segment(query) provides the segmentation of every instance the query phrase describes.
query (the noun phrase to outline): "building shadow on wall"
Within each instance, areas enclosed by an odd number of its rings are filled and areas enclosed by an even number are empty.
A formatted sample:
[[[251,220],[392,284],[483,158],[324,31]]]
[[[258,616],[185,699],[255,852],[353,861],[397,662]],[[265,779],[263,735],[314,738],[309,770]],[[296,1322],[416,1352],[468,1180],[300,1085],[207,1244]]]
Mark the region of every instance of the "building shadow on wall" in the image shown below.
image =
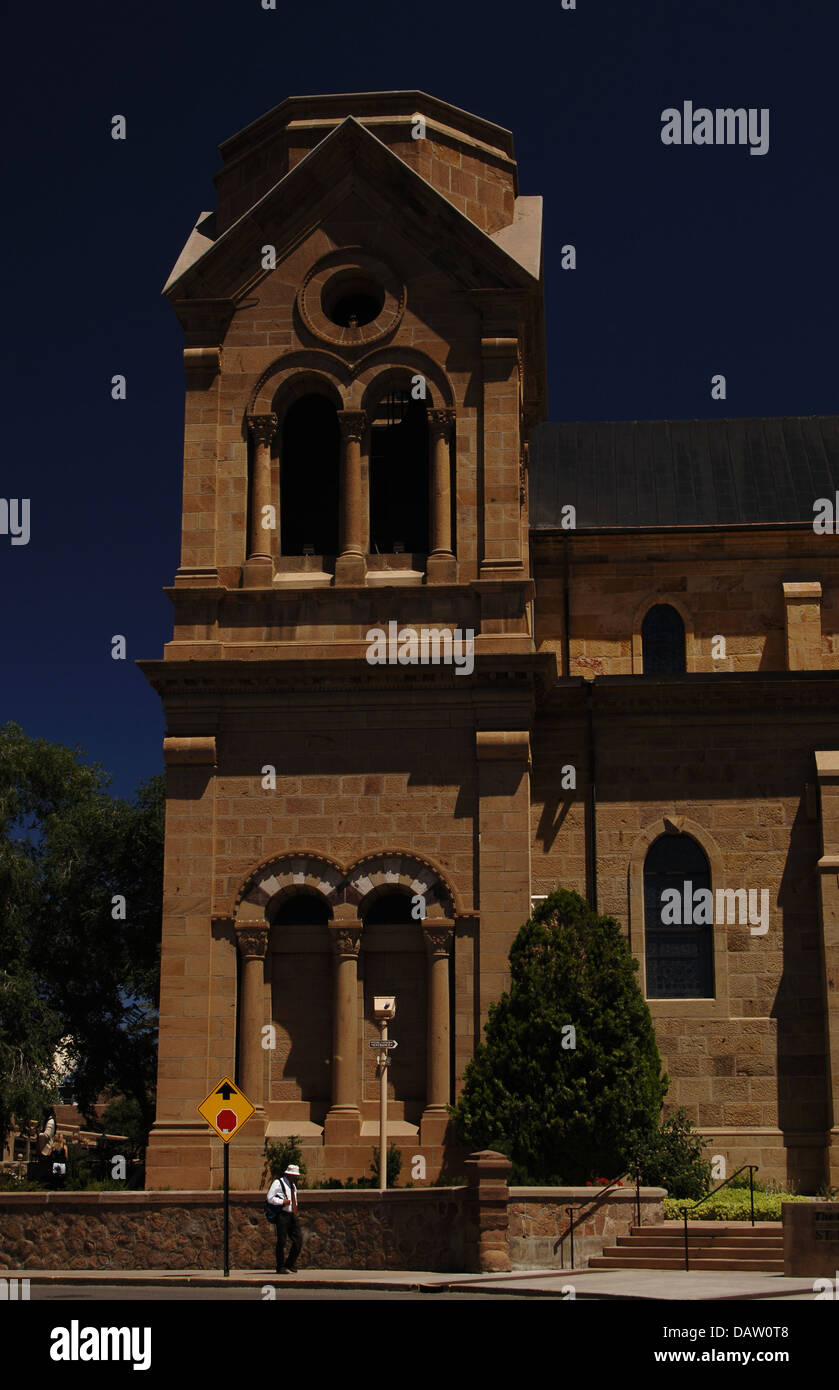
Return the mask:
[[[805,794],[796,812],[778,898],[782,916],[782,976],[769,1014],[776,1019],[778,1122],[787,1146],[788,1177],[804,1192],[813,1192],[826,1180],[824,1146],[828,1117],[824,1013],[825,992],[821,954],[818,891],[819,826],[815,816],[808,814]],[[771,931],[762,941],[769,952],[773,950]]]

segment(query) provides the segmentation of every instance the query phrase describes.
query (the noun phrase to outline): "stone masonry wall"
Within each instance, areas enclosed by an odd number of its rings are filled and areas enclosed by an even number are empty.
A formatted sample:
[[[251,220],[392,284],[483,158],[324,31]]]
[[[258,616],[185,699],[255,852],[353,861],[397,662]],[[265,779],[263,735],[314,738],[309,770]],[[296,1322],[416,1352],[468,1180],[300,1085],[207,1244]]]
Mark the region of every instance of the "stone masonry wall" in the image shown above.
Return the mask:
[[[0,1200],[0,1268],[19,1270],[222,1269],[223,1260],[222,1193],[176,1192],[168,1193],[5,1193]],[[463,1189],[387,1193],[383,1199],[378,1192],[343,1193],[301,1192],[302,1267],[309,1269],[415,1269],[427,1271],[457,1271],[470,1268],[464,1252]],[[274,1271],[275,1232],[264,1217],[264,1193],[230,1193],[230,1264],[233,1269]]]
[[[30,1192],[0,1196],[0,1270],[221,1270],[223,1261],[222,1201],[220,1192],[56,1193]],[[474,1216],[496,1193],[476,1202],[468,1186],[448,1189],[353,1192],[301,1192],[302,1269],[404,1270],[466,1272],[487,1266],[475,1255],[474,1236],[480,1224]],[[509,1189],[507,1249],[510,1260],[502,1259],[497,1268],[562,1268],[570,1262],[570,1246],[558,1244],[569,1223],[565,1208],[593,1202],[592,1188],[513,1188]],[[273,1272],[275,1236],[263,1214],[264,1193],[243,1191],[230,1197],[230,1268]],[[575,1232],[575,1262],[578,1267],[635,1224],[635,1191],[630,1189],[610,1195]],[[643,1224],[663,1220],[662,1189],[641,1189]],[[502,1222],[499,1249],[505,1244]]]
[[[664,535],[572,536],[568,554],[569,671],[570,676],[625,675],[642,673],[640,632],[643,613],[654,602],[671,603],[680,610],[687,629],[687,672],[781,671],[798,668],[836,670],[839,665],[839,632],[837,628],[837,583],[839,562],[822,537],[808,531],[780,536],[754,528],[754,532]],[[534,571],[536,580],[535,633],[538,650],[554,650],[563,660],[565,560],[561,541],[534,533]],[[821,634],[807,649],[809,656],[791,662],[787,652],[785,582],[818,580],[822,597],[813,601],[815,629]],[[714,639],[725,637],[725,657]]]
[[[573,1205],[575,1221],[586,1211],[585,1217],[574,1230],[574,1268],[586,1267],[590,1257],[599,1255],[606,1246],[616,1243],[617,1236],[627,1235],[636,1224],[636,1195],[633,1187],[611,1192],[606,1199],[598,1201],[590,1187],[547,1188],[510,1187],[509,1249],[512,1266],[519,1268],[571,1268],[571,1248],[567,1232],[571,1220],[565,1208]],[[641,1222],[646,1226],[664,1220],[664,1189],[641,1188]]]

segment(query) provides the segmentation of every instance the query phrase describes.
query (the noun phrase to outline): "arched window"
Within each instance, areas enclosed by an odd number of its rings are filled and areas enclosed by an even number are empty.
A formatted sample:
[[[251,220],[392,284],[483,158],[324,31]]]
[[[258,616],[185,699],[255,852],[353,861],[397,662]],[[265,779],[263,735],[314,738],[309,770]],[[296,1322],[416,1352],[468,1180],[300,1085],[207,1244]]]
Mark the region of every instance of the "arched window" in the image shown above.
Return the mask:
[[[681,674],[686,672],[686,644],[684,623],[681,616],[673,606],[668,604],[656,604],[648,610],[643,620],[641,632],[642,640],[642,668],[644,674],[658,675]]]
[[[647,854],[644,867],[645,939],[646,945],[646,994],[649,999],[676,998],[712,998],[714,994],[713,956],[713,905],[709,863],[701,847],[691,836],[664,834],[652,845]]]
[[[392,554],[397,547],[409,554],[427,554],[429,547],[429,450],[426,402],[412,399],[410,391],[406,389],[391,389],[380,401],[371,422],[370,467],[370,553]]]
[[[335,406],[321,394],[308,394],[295,401],[286,412],[282,429],[280,479],[281,553],[288,556],[304,555],[310,546],[313,554],[320,556],[334,556],[338,554],[339,478],[340,435]]]

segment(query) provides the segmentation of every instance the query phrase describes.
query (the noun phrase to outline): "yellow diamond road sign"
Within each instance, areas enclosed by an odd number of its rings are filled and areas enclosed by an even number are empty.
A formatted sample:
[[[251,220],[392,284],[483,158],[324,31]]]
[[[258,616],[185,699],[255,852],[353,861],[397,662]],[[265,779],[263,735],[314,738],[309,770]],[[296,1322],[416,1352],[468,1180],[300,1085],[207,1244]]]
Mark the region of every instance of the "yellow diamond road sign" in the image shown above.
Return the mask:
[[[225,1076],[197,1108],[199,1112],[226,1144],[230,1141],[239,1129],[254,1113],[255,1108],[240,1089]]]

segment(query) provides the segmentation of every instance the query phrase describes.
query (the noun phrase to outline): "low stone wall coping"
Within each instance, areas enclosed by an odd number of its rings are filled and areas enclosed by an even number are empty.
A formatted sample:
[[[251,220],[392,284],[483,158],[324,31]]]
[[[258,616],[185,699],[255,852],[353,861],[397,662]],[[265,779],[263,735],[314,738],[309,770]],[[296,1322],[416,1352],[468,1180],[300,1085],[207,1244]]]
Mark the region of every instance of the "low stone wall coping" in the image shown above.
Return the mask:
[[[0,1208],[80,1206],[96,1207],[101,1206],[198,1206],[220,1203],[223,1198],[223,1189],[208,1191],[185,1190],[181,1191],[42,1192],[0,1193]],[[366,1203],[381,1201],[419,1202],[431,1200],[456,1200],[458,1195],[468,1190],[465,1186],[447,1188],[388,1189],[383,1193],[376,1189],[299,1189],[301,1200],[308,1206],[337,1202]],[[264,1203],[266,1190],[230,1191],[230,1203],[240,1205]]]
[[[587,1186],[579,1187],[509,1187],[510,1201],[551,1199],[557,1202],[572,1200],[592,1201],[607,1193],[609,1201],[636,1200],[636,1190],[634,1184],[624,1184],[622,1188],[612,1188]],[[641,1186],[640,1197],[650,1200],[663,1200],[667,1195],[667,1189]]]

